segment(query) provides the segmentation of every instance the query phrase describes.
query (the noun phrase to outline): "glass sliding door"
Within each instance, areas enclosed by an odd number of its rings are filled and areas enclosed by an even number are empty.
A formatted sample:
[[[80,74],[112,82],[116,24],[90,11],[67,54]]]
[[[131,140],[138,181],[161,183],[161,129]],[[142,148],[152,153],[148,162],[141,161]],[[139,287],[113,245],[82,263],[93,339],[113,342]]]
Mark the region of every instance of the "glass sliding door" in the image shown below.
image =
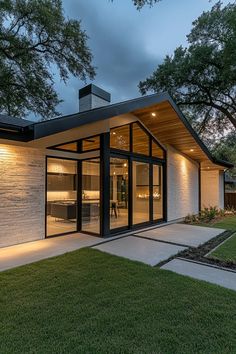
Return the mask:
[[[46,208],[47,212],[46,223],[46,236],[52,236],[58,234],[69,233],[77,230],[77,161],[55,158],[47,158],[47,195]]]
[[[99,234],[100,232],[100,161],[99,157],[94,159],[86,160],[82,161],[82,206],[81,219],[82,231],[84,231]]]
[[[132,166],[132,172],[133,176],[132,180],[133,186],[132,185],[133,197],[133,224],[137,224],[150,221],[149,205],[150,207],[150,189],[149,176],[150,170],[149,163],[146,163],[137,161],[133,161]]]
[[[153,220],[163,219],[163,167],[160,165],[155,165],[154,163],[153,168]]]
[[[110,229],[113,229],[123,227],[128,227],[128,184],[129,180],[128,169],[128,159],[122,158],[111,157],[110,160]]]

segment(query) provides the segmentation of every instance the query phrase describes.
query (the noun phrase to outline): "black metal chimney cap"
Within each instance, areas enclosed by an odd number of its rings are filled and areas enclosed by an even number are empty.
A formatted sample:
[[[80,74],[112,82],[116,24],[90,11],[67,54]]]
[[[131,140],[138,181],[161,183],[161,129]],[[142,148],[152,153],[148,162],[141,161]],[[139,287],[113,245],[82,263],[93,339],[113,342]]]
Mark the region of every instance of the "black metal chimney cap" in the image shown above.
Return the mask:
[[[97,86],[93,84],[90,84],[86,86],[79,90],[79,98],[85,97],[86,96],[90,94],[93,94],[109,102],[111,101],[111,94]]]

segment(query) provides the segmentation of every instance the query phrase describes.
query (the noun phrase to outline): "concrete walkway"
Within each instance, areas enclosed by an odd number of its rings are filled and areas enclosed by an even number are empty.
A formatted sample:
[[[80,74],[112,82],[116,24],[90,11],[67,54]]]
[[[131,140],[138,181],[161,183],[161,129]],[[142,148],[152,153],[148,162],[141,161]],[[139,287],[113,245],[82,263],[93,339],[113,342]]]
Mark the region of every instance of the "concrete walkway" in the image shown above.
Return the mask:
[[[149,238],[155,240],[163,241],[181,245],[189,247],[197,247],[202,244],[208,241],[212,238],[220,234],[226,230],[221,229],[205,227],[188,225],[184,224],[172,224],[167,226],[160,228],[149,230],[143,232],[135,233],[137,235],[144,238]]]
[[[91,246],[99,243],[104,242],[104,239],[80,233],[51,238],[26,243],[7,247],[3,248],[0,248],[0,271],[35,262],[44,259],[56,256],[79,249],[85,247]]]
[[[173,245],[146,239],[133,236],[130,236],[118,239],[111,242],[104,243],[93,247],[94,248],[107,253],[137,261],[139,261],[149,265],[154,266],[159,263],[177,254],[187,248],[184,247]]]
[[[176,258],[165,264],[161,269],[169,270],[179,274],[189,276],[193,278],[206,281],[226,288],[231,289],[236,291],[236,272],[205,264],[199,263],[194,262]]]

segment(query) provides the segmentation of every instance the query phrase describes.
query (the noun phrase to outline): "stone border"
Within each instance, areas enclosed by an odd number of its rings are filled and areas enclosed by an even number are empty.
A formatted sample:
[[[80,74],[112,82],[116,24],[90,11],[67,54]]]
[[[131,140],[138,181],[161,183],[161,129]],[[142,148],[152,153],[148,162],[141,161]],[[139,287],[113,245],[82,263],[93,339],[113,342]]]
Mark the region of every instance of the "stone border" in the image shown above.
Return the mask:
[[[183,260],[189,260],[203,263],[206,265],[210,265],[231,270],[236,270],[236,263],[217,259],[209,258],[207,256],[211,251],[223,242],[229,239],[236,231],[230,230],[226,230],[219,235],[211,239],[205,243],[195,248],[190,246],[187,250],[182,251],[166,260],[156,265],[157,267],[161,267],[165,264],[176,258],[183,258]]]

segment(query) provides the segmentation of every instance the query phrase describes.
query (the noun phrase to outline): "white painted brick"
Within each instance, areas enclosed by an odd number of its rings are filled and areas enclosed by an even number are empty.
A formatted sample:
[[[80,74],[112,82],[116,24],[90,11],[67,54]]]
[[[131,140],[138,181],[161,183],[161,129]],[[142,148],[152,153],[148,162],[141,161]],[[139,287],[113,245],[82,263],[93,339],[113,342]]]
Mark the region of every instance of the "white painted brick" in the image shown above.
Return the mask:
[[[202,208],[211,206],[215,206],[219,208],[224,208],[224,178],[223,171],[215,170],[204,170],[202,171],[201,172],[201,206]]]
[[[176,150],[171,147],[168,147],[167,152],[167,217],[168,221],[177,219],[185,217],[188,214],[197,214],[199,207],[199,197],[198,168],[198,164],[192,160],[184,156]]]
[[[0,144],[0,247],[7,246],[15,244],[44,238],[44,232],[45,222],[44,218],[45,212],[45,158],[44,154],[41,150],[10,145],[6,145]]]

